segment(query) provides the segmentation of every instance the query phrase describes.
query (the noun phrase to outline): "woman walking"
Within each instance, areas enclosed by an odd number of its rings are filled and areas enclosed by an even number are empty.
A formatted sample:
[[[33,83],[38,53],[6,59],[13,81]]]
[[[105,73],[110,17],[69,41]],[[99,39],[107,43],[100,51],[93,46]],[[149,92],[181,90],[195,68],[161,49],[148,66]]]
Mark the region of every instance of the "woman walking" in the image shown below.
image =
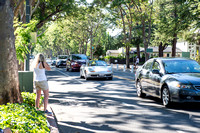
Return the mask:
[[[41,94],[41,90],[43,91],[44,97],[44,112],[48,114],[52,113],[48,111],[47,108],[48,101],[49,95],[49,89],[46,75],[45,74],[45,70],[51,70],[50,66],[47,64],[45,58],[43,54],[38,54],[35,59],[33,64],[34,72],[34,86],[36,90],[36,98],[35,102],[36,110],[39,110],[39,105]]]

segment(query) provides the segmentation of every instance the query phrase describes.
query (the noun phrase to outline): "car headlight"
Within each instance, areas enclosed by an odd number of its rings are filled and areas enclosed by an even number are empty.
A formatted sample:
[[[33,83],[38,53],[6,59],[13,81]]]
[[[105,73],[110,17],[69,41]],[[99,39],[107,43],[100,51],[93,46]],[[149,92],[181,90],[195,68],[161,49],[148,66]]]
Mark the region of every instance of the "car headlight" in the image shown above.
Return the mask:
[[[177,84],[178,89],[179,88],[186,89],[192,89],[192,86],[190,85],[185,85]]]
[[[76,62],[72,62],[71,65],[75,65],[79,63]]]
[[[184,84],[180,82],[176,81],[172,81],[170,84],[172,85],[170,86],[176,87],[182,89],[192,89],[193,88],[192,85]]]
[[[95,70],[91,68],[89,68],[87,69],[91,72],[95,72]]]

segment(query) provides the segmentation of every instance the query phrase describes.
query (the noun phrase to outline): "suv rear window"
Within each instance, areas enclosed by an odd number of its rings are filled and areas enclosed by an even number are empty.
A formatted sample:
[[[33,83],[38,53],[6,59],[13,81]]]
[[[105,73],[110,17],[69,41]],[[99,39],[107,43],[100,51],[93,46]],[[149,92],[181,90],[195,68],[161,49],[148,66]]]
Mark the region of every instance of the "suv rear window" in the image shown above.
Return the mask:
[[[74,60],[78,60],[82,59],[86,60],[87,58],[87,56],[85,55],[72,55],[72,59]]]

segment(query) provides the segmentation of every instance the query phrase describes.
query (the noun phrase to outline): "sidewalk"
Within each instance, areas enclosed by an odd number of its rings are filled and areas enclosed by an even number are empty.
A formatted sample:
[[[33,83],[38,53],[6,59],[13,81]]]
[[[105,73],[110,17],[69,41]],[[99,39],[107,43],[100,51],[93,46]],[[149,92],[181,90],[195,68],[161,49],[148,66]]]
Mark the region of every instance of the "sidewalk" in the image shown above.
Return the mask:
[[[126,64],[111,64],[111,65],[115,70],[120,71],[129,72],[133,72],[133,73],[137,70],[133,68],[133,65],[130,65],[130,68],[126,68]],[[142,66],[140,65],[138,65],[138,68]]]

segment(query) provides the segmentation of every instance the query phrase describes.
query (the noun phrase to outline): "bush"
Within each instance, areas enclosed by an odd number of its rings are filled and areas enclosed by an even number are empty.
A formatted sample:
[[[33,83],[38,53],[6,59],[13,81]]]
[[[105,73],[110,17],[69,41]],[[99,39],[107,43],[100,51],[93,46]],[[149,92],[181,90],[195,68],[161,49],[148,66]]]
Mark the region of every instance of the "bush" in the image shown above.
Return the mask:
[[[31,106],[35,107],[35,103],[36,95],[35,93],[23,92],[21,94],[23,99],[23,103],[29,104]],[[40,102],[40,106],[41,105],[44,98],[45,97],[41,96]]]
[[[47,125],[47,119],[45,115],[41,112],[40,111],[36,111],[35,106],[35,101],[36,95],[35,93],[23,92],[21,94],[23,99],[23,103],[21,104],[17,104],[19,103],[12,104],[8,103],[7,105],[0,105],[0,128],[4,129],[4,128],[8,127],[15,133],[38,133],[36,132],[45,133],[50,132],[50,130]],[[42,96],[41,96],[40,104],[43,102],[41,101],[45,98]]]
[[[48,128],[46,120],[48,120],[47,119],[43,113],[36,111],[34,107],[29,105],[25,103],[19,104],[18,103],[12,104],[8,103],[7,105],[0,105],[0,128],[4,128],[3,129],[7,127],[11,128],[12,132],[17,133],[38,133],[36,132],[45,133],[50,132],[50,129]]]
[[[118,57],[112,56],[105,56],[104,58],[105,60],[114,59],[124,59],[126,58],[120,55],[116,56]]]

